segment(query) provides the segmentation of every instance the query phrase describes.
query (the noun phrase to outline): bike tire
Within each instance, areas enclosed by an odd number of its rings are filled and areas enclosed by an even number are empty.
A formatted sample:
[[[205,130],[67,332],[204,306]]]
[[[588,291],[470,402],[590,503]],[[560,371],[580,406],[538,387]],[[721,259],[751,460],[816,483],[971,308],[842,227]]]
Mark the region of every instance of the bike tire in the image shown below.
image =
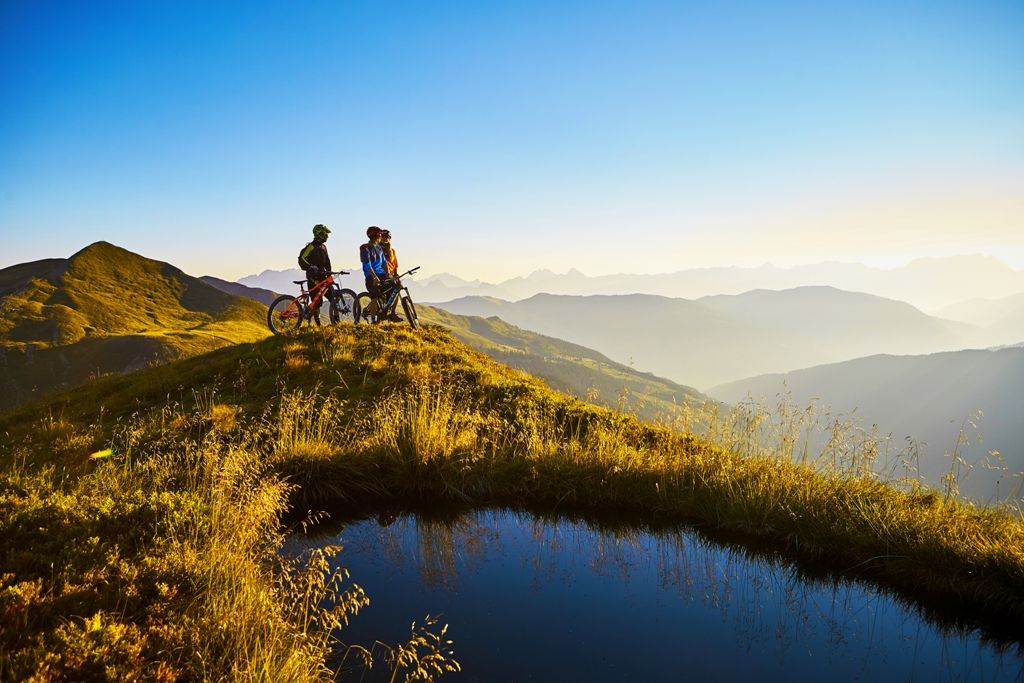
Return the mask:
[[[419,329],[420,326],[413,301],[408,293],[406,293],[401,296],[401,301],[406,317],[407,321],[413,329]]]
[[[275,334],[288,334],[294,332],[302,325],[306,318],[305,306],[297,297],[289,295],[281,295],[274,300],[268,308],[267,321],[269,329]]]
[[[379,316],[375,313],[367,313],[373,308],[369,305],[374,301],[368,292],[362,292],[357,295],[356,300],[359,312],[359,314],[357,322],[365,322],[373,324],[377,323]]]
[[[338,290],[335,299],[331,302],[330,311],[330,320],[332,324],[337,324],[341,322],[350,322],[355,323],[359,322],[360,307],[358,296],[352,289],[343,288]]]

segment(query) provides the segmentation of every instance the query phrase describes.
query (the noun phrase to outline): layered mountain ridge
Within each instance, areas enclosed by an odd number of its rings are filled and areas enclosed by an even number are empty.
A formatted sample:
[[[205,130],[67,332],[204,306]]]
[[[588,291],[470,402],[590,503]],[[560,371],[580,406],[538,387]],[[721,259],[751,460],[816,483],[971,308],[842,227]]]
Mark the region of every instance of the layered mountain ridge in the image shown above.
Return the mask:
[[[467,296],[490,296],[513,301],[524,299],[539,293],[586,296],[643,293],[678,298],[694,299],[714,294],[737,294],[756,289],[782,290],[809,285],[824,285],[908,302],[931,314],[965,299],[998,297],[1008,292],[1024,292],[1024,270],[1015,270],[997,258],[977,254],[935,258],[920,258],[896,268],[879,268],[857,263],[827,262],[788,267],[766,264],[755,267],[702,267],[657,274],[625,273],[589,276],[573,268],[561,274],[545,269],[495,282],[465,279],[447,272],[418,278],[417,284],[421,300],[443,302]],[[240,279],[244,285],[274,289],[273,283],[290,279],[294,271],[267,271]]]
[[[784,371],[879,353],[923,353],[963,348],[976,342],[977,330],[972,326],[931,317],[904,302],[828,287],[801,287],[788,290],[756,290],[737,295],[720,295],[691,300],[642,294],[577,296],[541,294],[516,302],[484,297],[468,297],[436,305],[460,315],[496,316],[520,327],[593,348],[619,362],[630,362],[636,368],[701,388],[764,373]]]

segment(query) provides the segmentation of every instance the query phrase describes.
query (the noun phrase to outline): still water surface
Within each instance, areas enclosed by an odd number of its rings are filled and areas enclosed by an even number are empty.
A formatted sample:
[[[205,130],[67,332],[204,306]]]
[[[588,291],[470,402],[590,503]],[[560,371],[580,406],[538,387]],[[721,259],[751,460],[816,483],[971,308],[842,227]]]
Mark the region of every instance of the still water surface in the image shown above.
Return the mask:
[[[987,644],[977,632],[945,632],[890,595],[867,584],[810,580],[786,564],[714,544],[685,528],[656,533],[600,528],[577,521],[544,519],[508,510],[487,510],[439,520],[408,514],[359,520],[312,535],[294,535],[283,552],[296,555],[306,548],[340,543],[345,549],[337,558],[372,600],[343,633],[346,643],[399,642],[408,638],[410,622],[441,614],[464,671],[442,679],[448,681],[1024,681],[1024,659],[1018,647]],[[386,673],[375,667],[370,681]]]

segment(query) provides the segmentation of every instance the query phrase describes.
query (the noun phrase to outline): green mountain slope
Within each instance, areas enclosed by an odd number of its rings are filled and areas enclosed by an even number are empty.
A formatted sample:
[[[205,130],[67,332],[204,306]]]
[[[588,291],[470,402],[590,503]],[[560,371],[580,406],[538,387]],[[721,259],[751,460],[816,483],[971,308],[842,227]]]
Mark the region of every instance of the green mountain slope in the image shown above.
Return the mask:
[[[264,321],[265,309],[251,300],[226,294],[166,263],[151,260],[105,242],[98,242],[65,259],[51,259],[13,266],[0,272],[0,365],[2,381],[1,410],[80,383],[98,375],[130,371],[154,363],[195,355],[234,343],[257,340],[268,335]]]
[[[251,298],[267,306],[269,306],[280,293],[266,289],[249,287],[238,283],[224,280],[211,276],[202,276],[199,279],[221,291],[236,296]],[[291,291],[295,288],[291,288],[287,291]]]
[[[553,388],[601,405],[616,407],[649,419],[672,414],[688,402],[702,403],[711,399],[694,389],[613,361],[602,354],[586,347],[519,328],[495,317],[462,316],[428,305],[417,305],[421,320],[447,328],[460,341],[502,363],[540,378]]]

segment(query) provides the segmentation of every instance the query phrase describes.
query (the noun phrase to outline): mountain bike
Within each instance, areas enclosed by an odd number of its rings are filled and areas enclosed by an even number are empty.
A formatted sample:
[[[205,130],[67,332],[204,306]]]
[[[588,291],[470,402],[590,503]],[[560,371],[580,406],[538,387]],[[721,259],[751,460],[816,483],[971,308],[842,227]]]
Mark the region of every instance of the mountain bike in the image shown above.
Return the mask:
[[[359,305],[356,294],[353,290],[340,287],[334,280],[334,275],[348,275],[349,271],[329,272],[326,278],[308,291],[305,286],[306,280],[292,281],[301,287],[300,296],[281,295],[272,302],[267,312],[267,320],[270,330],[276,334],[292,333],[306,323],[313,325],[336,324],[344,320],[355,322],[359,320]],[[325,299],[328,305],[324,307]]]
[[[394,312],[400,300],[407,321],[414,330],[419,328],[417,313],[408,288],[401,283],[402,278],[413,274],[421,268],[417,266],[403,274],[384,279],[380,282],[382,291],[380,297],[373,297],[367,292],[360,293],[356,299],[358,310],[356,321],[364,320],[371,323],[383,322],[390,314]]]

